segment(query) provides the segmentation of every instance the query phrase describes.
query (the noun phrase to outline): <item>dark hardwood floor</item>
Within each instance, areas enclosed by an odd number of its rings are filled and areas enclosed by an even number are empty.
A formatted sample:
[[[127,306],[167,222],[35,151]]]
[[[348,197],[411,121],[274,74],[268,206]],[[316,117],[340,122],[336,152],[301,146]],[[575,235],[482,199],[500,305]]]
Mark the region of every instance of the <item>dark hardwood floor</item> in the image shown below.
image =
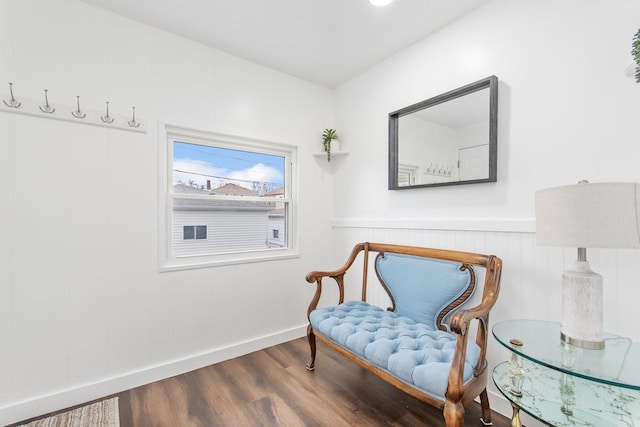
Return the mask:
[[[137,388],[119,394],[121,427],[144,427],[287,426],[443,426],[444,422],[441,411],[431,407],[389,385],[355,364],[319,343],[315,372],[309,372],[305,368],[309,353],[306,338],[301,338],[244,356]],[[474,404],[467,408],[465,426],[481,426],[479,405]],[[492,421],[496,427],[510,427],[510,421],[494,412]]]

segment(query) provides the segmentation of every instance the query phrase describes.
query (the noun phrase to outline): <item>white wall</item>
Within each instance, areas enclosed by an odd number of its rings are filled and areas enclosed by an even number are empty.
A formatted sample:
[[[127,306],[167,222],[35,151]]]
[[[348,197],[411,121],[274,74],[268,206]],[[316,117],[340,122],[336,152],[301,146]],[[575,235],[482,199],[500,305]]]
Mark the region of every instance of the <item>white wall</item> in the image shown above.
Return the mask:
[[[536,189],[574,183],[582,179],[593,181],[640,181],[637,161],[640,151],[637,123],[640,110],[640,85],[624,74],[631,61],[631,41],[640,24],[640,1],[526,1],[496,0],[363,74],[337,89],[337,124],[344,148],[352,152],[335,176],[333,217],[337,235],[333,245],[342,257],[355,241],[381,241],[493,253],[504,259],[503,288],[491,322],[515,318],[532,318],[560,321],[560,274],[575,258],[574,250],[536,247],[533,202]],[[387,113],[494,74],[500,79],[499,98],[498,182],[469,186],[387,191]],[[593,269],[603,274],[605,283],[605,329],[639,340],[640,270],[640,250],[592,250],[588,254]],[[508,356],[492,339],[490,368]],[[491,384],[493,406],[509,414],[509,407]]]
[[[112,114],[129,114],[131,105],[150,126],[147,135],[0,112],[0,196],[0,425],[90,400],[143,383],[303,335],[306,309],[314,290],[303,278],[308,271],[317,267],[329,244],[332,178],[310,154],[320,150],[322,128],[333,127],[333,92],[73,0],[0,0],[0,92],[6,100],[9,81],[14,83],[15,96],[42,99],[46,87],[51,102],[73,105],[78,94],[85,109],[101,110],[109,99]],[[226,133],[233,133],[299,146],[299,259],[163,273],[158,272],[158,119]]]

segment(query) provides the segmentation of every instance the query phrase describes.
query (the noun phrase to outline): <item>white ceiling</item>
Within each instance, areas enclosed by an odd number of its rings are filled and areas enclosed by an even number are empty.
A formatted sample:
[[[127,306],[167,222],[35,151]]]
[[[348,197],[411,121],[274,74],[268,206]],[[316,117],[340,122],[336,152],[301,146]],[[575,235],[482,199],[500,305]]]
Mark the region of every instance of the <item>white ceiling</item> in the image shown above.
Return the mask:
[[[171,32],[288,74],[331,88],[335,88],[369,68],[489,1],[485,0],[398,0],[385,7],[373,7],[368,0],[81,0],[87,3]]]

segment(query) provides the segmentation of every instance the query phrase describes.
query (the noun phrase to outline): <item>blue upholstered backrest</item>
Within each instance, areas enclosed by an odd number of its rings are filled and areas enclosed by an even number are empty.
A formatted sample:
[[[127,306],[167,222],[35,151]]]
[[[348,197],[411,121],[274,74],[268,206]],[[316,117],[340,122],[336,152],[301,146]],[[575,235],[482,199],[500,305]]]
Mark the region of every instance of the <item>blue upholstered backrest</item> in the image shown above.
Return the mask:
[[[388,288],[396,302],[396,313],[402,316],[406,316],[418,322],[437,328],[437,317],[442,310],[462,295],[468,287],[471,279],[471,272],[467,269],[461,269],[462,264],[453,262],[391,253],[387,253],[376,259],[376,268],[380,278]],[[465,300],[470,299],[471,293]]]

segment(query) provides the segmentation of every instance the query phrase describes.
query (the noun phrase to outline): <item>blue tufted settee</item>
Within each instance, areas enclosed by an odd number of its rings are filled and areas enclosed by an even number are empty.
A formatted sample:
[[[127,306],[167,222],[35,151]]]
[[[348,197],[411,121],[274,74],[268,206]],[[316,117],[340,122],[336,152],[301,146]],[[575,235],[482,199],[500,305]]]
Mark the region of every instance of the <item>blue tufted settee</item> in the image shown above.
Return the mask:
[[[403,391],[443,410],[446,427],[462,427],[464,423],[464,406],[479,396],[482,409],[482,421],[486,426],[492,422],[486,389],[487,375],[486,348],[487,344],[489,313],[499,294],[502,261],[495,256],[408,246],[374,243],[359,243],[353,249],[346,263],[338,270],[326,272],[314,271],[307,274],[306,281],[316,284],[316,291],[307,312],[309,323],[307,334],[312,355],[306,369],[315,370],[316,338]],[[391,301],[391,307],[385,310],[367,302],[370,262],[373,266],[379,282]],[[345,302],[345,275],[355,269],[356,259],[362,267],[361,300]],[[338,304],[318,307],[322,294],[324,277],[333,279],[339,288]],[[477,289],[481,291],[480,301],[473,307],[466,307]],[[483,269],[484,286],[477,286],[477,268]],[[471,322],[478,325],[474,340],[468,338]]]

